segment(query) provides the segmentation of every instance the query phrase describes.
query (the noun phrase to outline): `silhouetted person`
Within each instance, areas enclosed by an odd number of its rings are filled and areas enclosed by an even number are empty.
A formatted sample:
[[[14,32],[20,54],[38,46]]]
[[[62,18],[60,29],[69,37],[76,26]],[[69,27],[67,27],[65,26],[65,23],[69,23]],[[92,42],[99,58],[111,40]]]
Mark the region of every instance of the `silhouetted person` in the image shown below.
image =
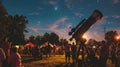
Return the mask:
[[[111,56],[112,64],[116,63],[116,48],[113,44],[112,47]]]
[[[2,45],[3,46],[1,46],[4,52],[5,52],[6,58],[3,62],[2,65],[2,67],[8,67],[9,66],[8,61],[9,55],[10,57],[10,52],[11,44],[8,40],[8,38],[5,38],[5,40]]]
[[[76,61],[76,56],[77,58],[76,53],[76,49],[77,49],[75,44],[73,43],[71,46],[72,56],[72,60],[74,64]]]
[[[5,52],[4,52],[2,48],[0,48],[0,67],[2,67],[2,63],[6,58]]]
[[[9,63],[11,67],[25,67],[22,65],[21,58],[21,57],[19,53],[18,52],[18,48],[17,47],[13,47],[11,50],[11,54],[9,58]]]
[[[99,67],[106,67],[106,63],[108,58],[109,52],[108,45],[104,42],[106,41],[102,41],[102,46],[100,52],[100,64],[101,66]]]
[[[116,51],[116,60],[117,58],[116,63],[116,67],[120,67],[120,43],[119,43],[117,48]]]
[[[50,56],[51,52],[51,47],[49,43],[48,42],[48,46],[46,48],[47,54],[49,58],[51,55]]]
[[[65,59],[66,63],[70,63],[70,44],[68,44],[68,41],[65,45]]]
[[[56,45],[53,45],[53,54],[55,57],[56,53]]]
[[[94,52],[93,48],[89,48],[88,50],[89,52],[88,57],[90,61],[89,60],[90,64],[90,67],[96,67],[98,61],[97,60],[96,56],[95,55],[95,50]]]
[[[34,59],[37,59],[39,56],[39,50],[37,46],[33,47],[32,48],[32,52],[31,50],[32,53],[32,57],[33,55]]]

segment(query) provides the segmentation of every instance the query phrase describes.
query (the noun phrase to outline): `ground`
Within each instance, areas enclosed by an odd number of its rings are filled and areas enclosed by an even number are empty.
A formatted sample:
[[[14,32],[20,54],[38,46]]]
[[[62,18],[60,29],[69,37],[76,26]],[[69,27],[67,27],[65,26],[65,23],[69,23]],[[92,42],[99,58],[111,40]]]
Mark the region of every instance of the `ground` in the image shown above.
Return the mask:
[[[22,56],[22,59],[25,59],[23,61],[24,67],[70,67],[71,64],[67,64],[65,63],[65,59],[64,55],[55,55],[57,56],[52,56],[48,58],[43,57],[42,61],[41,59],[33,59],[32,56]],[[114,67],[114,64],[111,64],[111,62],[109,59],[107,62],[107,67]],[[72,62],[72,61],[73,60],[69,61]]]
[[[60,66],[63,66],[65,64],[64,55],[56,55],[56,56],[51,56],[52,57],[46,58],[46,57],[43,57],[42,61],[41,59],[33,59],[31,56],[28,57],[28,56],[26,57],[25,56],[23,57],[25,60],[23,61],[23,63],[25,67],[33,67],[34,66],[34,67],[56,67],[56,66],[59,66],[60,67]],[[61,65],[62,64],[62,65]],[[59,66],[60,65],[60,66]]]

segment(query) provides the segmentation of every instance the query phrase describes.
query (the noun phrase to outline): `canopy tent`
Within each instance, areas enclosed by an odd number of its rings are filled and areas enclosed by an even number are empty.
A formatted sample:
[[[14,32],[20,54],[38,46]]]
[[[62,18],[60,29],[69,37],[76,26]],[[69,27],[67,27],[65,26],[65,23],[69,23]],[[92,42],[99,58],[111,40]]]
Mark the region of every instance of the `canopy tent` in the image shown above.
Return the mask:
[[[54,46],[54,45],[48,42],[46,42],[38,47],[41,47],[39,48],[45,47],[49,45],[51,45],[49,46],[53,48]]]
[[[29,42],[24,46],[35,47],[35,44],[31,43],[33,42]]]

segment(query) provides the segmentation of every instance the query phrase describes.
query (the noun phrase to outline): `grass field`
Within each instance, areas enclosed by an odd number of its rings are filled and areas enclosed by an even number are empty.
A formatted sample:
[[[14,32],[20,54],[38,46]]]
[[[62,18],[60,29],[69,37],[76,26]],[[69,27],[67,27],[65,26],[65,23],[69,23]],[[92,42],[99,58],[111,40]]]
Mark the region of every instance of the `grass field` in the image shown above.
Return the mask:
[[[61,64],[63,64],[64,67],[65,60],[64,55],[55,55],[57,56],[52,56],[48,58],[45,57],[44,56],[42,60],[38,59],[33,59],[31,56],[27,57],[22,57],[26,60],[23,61],[24,66],[27,67],[55,67],[59,65],[62,66]]]
[[[21,57],[23,58],[23,63],[24,67],[70,67],[70,64],[66,64],[65,61],[65,56],[63,55],[55,55],[57,56],[52,56],[48,58],[47,58],[44,56],[42,60],[40,59],[35,59],[31,56],[25,56]],[[107,62],[107,67],[115,67],[113,63],[112,65],[110,60],[109,59]],[[72,58],[71,61],[69,62],[72,62]]]

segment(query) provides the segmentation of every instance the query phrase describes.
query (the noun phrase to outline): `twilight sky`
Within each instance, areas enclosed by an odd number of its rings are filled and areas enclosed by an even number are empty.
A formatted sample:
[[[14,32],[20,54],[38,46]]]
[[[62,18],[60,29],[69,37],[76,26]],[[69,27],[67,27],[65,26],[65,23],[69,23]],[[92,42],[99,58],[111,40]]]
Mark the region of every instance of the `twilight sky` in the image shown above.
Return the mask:
[[[27,26],[27,30],[30,32],[26,34],[25,33],[26,37],[27,37],[31,35],[35,35],[34,36],[38,35],[42,35],[46,32],[54,32],[58,34],[61,38],[69,38],[68,33],[71,30],[70,27],[74,27],[82,20],[86,18],[87,19],[92,13],[95,9],[97,9],[101,11],[103,13],[104,17],[99,21],[92,26],[85,34],[85,35],[88,39],[93,38],[91,39],[102,40],[104,39],[104,28],[106,28],[106,31],[112,30],[116,30],[120,35],[120,0],[3,0],[3,4],[6,9],[10,15],[14,15],[18,14],[26,16],[28,20],[29,24]]]

